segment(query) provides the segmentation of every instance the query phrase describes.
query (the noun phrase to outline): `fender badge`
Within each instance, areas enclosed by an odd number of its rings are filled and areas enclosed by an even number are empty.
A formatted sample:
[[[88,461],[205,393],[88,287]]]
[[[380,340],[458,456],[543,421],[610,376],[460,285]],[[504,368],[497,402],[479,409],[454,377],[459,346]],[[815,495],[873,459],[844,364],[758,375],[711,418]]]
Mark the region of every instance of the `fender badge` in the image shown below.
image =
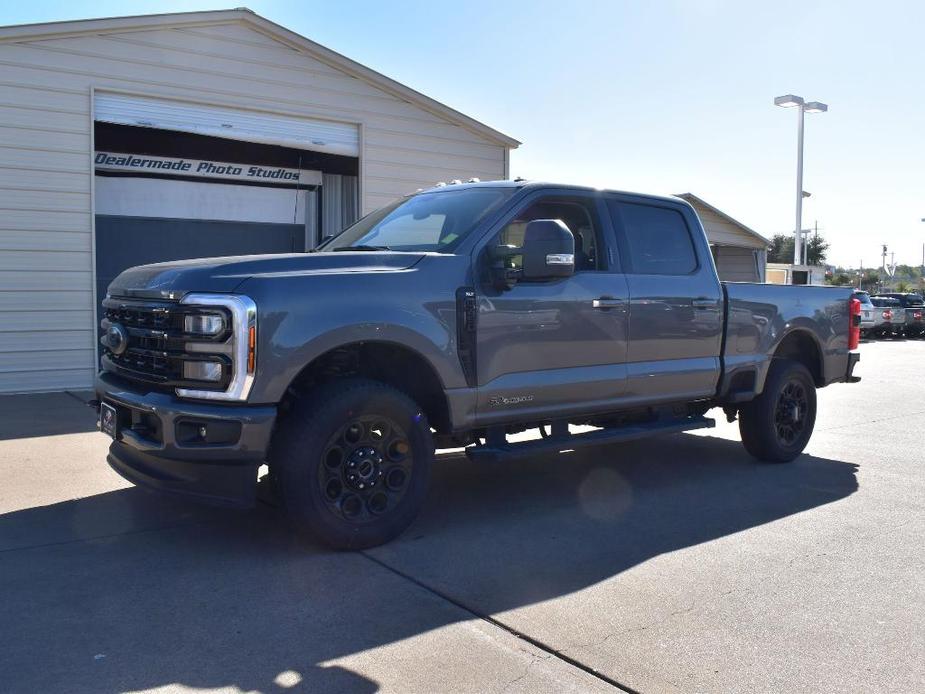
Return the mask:
[[[530,402],[534,400],[534,395],[513,396],[510,397],[498,396],[491,397],[488,401],[488,405],[492,407],[520,404],[526,402]]]

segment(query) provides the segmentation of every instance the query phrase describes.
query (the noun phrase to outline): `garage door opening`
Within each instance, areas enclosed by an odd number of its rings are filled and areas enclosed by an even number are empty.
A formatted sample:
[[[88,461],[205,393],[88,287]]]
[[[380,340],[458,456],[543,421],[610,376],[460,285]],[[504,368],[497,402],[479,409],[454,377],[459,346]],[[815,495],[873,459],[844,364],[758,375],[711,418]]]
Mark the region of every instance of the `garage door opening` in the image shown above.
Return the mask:
[[[348,155],[143,126],[96,121],[94,163],[96,247],[96,287],[98,311],[108,285],[122,270],[135,265],[200,257],[297,252],[311,249],[326,235],[337,232],[358,218],[358,157]]]

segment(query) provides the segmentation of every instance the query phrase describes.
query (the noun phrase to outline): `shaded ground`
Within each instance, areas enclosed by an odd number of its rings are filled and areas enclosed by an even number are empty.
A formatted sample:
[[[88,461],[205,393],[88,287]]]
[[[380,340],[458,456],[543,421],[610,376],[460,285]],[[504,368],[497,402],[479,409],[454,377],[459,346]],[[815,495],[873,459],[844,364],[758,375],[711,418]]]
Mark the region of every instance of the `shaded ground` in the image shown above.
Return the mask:
[[[835,386],[820,393],[820,426],[806,455],[790,466],[753,464],[738,443],[735,427],[510,464],[478,467],[455,455],[440,459],[427,509],[400,541],[363,554],[332,553],[291,536],[270,508],[243,514],[202,508],[131,489],[104,464],[105,439],[94,430],[92,412],[69,395],[0,398],[0,463],[7,479],[0,488],[0,687],[3,691],[92,692],[210,689],[225,691],[614,691],[613,682],[642,691],[921,691],[925,686],[925,564],[920,546],[925,523],[922,467],[925,424],[925,342],[865,344],[858,386]]]

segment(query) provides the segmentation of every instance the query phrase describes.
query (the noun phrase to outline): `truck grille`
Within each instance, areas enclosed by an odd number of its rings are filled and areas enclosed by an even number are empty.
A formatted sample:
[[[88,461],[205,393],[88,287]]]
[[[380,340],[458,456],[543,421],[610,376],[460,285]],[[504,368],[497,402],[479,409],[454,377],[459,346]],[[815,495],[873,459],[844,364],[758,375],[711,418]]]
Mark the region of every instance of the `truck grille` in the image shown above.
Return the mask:
[[[223,348],[228,338],[228,331],[211,338],[199,335],[193,336],[184,332],[184,317],[199,312],[194,308],[168,302],[142,302],[108,297],[103,303],[104,315],[100,325],[104,334],[101,339],[103,368],[125,378],[167,388],[196,386],[219,390],[225,389],[230,379],[230,359]],[[184,378],[184,364],[190,361],[220,361],[224,366],[222,380],[208,385]],[[189,350],[192,342],[200,349]],[[115,340],[108,336],[115,334]]]

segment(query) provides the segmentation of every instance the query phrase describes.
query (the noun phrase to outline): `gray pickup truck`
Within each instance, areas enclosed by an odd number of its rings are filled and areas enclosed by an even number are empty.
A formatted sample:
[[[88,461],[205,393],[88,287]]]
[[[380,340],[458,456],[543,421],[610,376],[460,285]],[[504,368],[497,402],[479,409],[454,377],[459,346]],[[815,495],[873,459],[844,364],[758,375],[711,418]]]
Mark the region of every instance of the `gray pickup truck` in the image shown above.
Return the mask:
[[[420,192],[372,213],[310,253],[189,260],[131,268],[113,280],[103,305],[101,369],[96,385],[101,430],[113,438],[107,462],[136,484],[241,507],[254,503],[260,465],[293,525],[339,548],[362,548],[389,541],[411,524],[423,501],[436,448],[464,447],[471,460],[497,460],[709,427],[708,410],[721,407],[731,422],[736,416],[747,452],[762,461],[789,462],[802,452],[814,428],[817,387],[855,380],[860,305],[847,288],[720,283],[703,229],[691,205],[679,199],[550,184],[505,181],[444,186]],[[542,436],[513,443],[509,435],[532,428]]]

